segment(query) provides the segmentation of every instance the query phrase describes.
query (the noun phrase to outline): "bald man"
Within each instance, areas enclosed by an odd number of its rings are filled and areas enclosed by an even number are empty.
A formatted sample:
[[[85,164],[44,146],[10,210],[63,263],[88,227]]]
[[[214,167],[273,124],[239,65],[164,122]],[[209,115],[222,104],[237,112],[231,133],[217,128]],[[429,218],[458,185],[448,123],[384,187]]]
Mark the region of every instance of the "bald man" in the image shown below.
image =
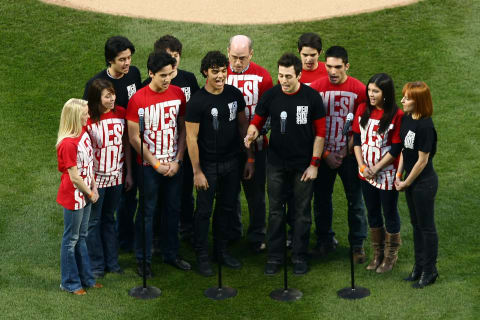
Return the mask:
[[[236,87],[242,92],[246,103],[245,114],[248,121],[252,120],[255,112],[255,108],[262,94],[273,86],[271,77],[268,71],[264,68],[251,61],[253,54],[252,40],[248,36],[242,35],[236,35],[231,38],[227,49],[228,53],[229,65],[227,72],[227,83]],[[265,134],[261,134],[253,145],[255,158],[246,160],[250,162],[255,162],[255,171],[253,179],[246,180],[242,178],[242,183],[249,210],[249,225],[247,233],[247,239],[252,250],[257,253],[265,249],[266,220],[265,197],[265,187],[266,175],[265,171],[266,163],[266,148],[269,144]],[[238,200],[237,211],[237,220],[231,222],[231,229],[232,240],[240,238],[242,233],[241,214],[241,209],[240,200]],[[246,161],[240,161],[243,166]],[[243,173],[243,168],[239,171]]]

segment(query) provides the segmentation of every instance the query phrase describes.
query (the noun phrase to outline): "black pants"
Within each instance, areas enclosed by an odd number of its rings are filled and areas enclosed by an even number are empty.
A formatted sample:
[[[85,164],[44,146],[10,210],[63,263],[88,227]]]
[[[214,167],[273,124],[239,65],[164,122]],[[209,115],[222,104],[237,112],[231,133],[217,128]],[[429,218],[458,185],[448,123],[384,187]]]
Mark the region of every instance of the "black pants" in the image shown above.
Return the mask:
[[[267,250],[268,262],[280,263],[283,262],[283,251],[285,244],[285,229],[284,225],[287,188],[293,189],[293,196],[295,200],[294,208],[290,208],[292,214],[294,228],[293,235],[292,258],[293,261],[306,259],[311,225],[311,203],[313,192],[313,181],[303,182],[300,180],[304,172],[278,167],[268,164],[267,167],[267,184],[269,200],[269,212],[267,232]]]
[[[238,159],[231,159],[230,161],[218,162],[218,176],[217,173],[217,165],[215,162],[205,163],[201,163],[202,170],[208,182],[209,188],[206,190],[197,190],[196,209],[194,216],[194,235],[195,243],[194,245],[197,256],[208,256],[208,234],[213,204],[215,198],[215,214],[213,228],[214,239],[218,240],[219,250],[224,250],[228,241],[229,231],[229,221],[235,217],[236,199],[237,199],[240,175],[239,170]]]
[[[382,190],[375,187],[366,181],[362,180],[362,190],[367,210],[368,222],[370,228],[377,228],[382,227],[385,223],[386,231],[389,233],[396,233],[400,232],[401,223],[400,222],[400,218],[397,207],[399,192],[395,190]]]
[[[423,271],[427,272],[431,272],[435,270],[438,251],[438,239],[434,219],[434,203],[435,197],[438,187],[438,177],[434,171],[433,174],[423,177],[419,180],[415,181],[410,187],[405,190],[406,199],[410,214],[411,223],[413,227],[415,262],[417,265],[422,267]]]

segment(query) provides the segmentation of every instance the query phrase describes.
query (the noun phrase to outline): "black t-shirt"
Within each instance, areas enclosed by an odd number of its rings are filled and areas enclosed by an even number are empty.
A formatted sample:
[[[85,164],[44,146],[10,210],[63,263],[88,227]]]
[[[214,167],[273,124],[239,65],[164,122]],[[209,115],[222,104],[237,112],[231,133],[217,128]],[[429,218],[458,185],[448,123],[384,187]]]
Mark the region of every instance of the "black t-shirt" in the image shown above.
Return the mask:
[[[113,84],[115,90],[116,98],[116,105],[123,106],[121,107],[127,108],[129,99],[142,87],[140,71],[134,66],[130,66],[129,72],[119,79],[115,79],[109,76],[106,69],[100,72],[90,79],[87,83],[84,90],[83,99],[88,101],[88,90],[92,82],[96,79],[100,78],[108,80]]]
[[[179,69],[178,68],[176,77],[172,79],[171,84],[180,87],[184,93],[187,101],[188,102],[193,94],[200,89],[196,78],[194,74],[190,72]],[[149,77],[142,83],[142,87],[143,87],[151,83],[151,78]]]
[[[185,121],[195,123],[199,123],[198,144],[200,161],[215,162],[216,158],[215,153],[215,134],[211,112],[212,108],[216,108],[218,112],[219,129],[217,139],[218,161],[223,161],[231,159],[239,154],[240,150],[240,139],[238,123],[238,114],[244,111],[245,107],[245,102],[242,94],[236,87],[225,84],[223,92],[218,95],[210,94],[204,87],[195,93],[187,104]]]
[[[433,172],[433,165],[432,160],[436,152],[437,138],[437,134],[431,117],[414,120],[410,114],[406,114],[404,115],[400,131],[400,137],[402,142],[403,152],[402,150],[404,164],[404,168],[408,176],[418,159],[418,152],[421,151],[429,154],[428,163],[420,174],[416,179],[417,181],[423,177],[427,176]]]
[[[317,91],[301,83],[300,89],[294,94],[287,94],[283,92],[280,85],[275,86],[266,92],[261,98],[255,109],[255,113],[262,117],[271,117],[271,132],[268,153],[268,162],[273,165],[278,166],[284,166],[302,171],[307,168],[311,160],[315,135],[315,131],[313,127],[313,121],[325,117],[325,109],[321,98]],[[287,113],[286,126],[286,133],[281,135],[281,120],[280,115],[283,110]]]

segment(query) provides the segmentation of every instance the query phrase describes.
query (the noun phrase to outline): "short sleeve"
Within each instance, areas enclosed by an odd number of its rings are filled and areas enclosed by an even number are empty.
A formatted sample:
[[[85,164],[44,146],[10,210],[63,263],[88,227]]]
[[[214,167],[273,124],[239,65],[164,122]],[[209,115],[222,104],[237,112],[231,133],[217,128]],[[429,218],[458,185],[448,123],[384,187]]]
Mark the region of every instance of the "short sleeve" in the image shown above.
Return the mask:
[[[271,89],[268,91],[260,97],[260,99],[255,108],[255,114],[261,117],[266,117],[269,115],[268,104],[268,98],[270,95],[271,90],[275,90],[273,89]]]
[[[392,138],[391,143],[393,144],[400,143],[402,142],[400,136],[400,130],[403,117],[403,111],[399,110],[398,110],[394,118],[394,128],[392,134]]]
[[[432,151],[436,138],[436,134],[435,129],[431,126],[423,126],[418,130],[416,138],[416,146],[418,150],[426,153],[430,153]]]
[[[201,91],[200,91],[192,97],[187,104],[186,109],[185,121],[195,123],[200,123],[202,119],[202,105],[199,103],[197,103],[198,98],[201,93]]]
[[[128,120],[139,123],[138,113],[138,109],[139,109],[136,97],[136,94],[129,100],[127,109],[125,119]]]
[[[366,104],[362,104],[357,108],[356,113],[353,122],[352,126],[352,130],[355,134],[356,133],[360,134],[360,126],[359,121],[360,123],[360,118],[364,111],[366,106]]]
[[[325,108],[323,104],[323,101],[320,96],[316,91],[312,90],[311,89],[312,98],[313,112],[312,117],[313,115],[313,120],[315,120],[326,117],[325,116]]]
[[[70,142],[60,143],[58,154],[59,154],[59,158],[62,159],[65,170],[66,169],[77,166],[77,145],[73,143]]]

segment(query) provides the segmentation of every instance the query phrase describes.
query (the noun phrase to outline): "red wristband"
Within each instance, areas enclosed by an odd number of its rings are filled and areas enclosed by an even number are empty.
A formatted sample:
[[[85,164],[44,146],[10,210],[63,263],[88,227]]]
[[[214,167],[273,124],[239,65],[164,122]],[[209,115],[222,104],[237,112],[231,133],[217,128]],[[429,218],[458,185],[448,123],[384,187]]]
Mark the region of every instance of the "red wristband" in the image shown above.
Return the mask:
[[[317,167],[321,166],[320,165],[321,160],[320,157],[312,157],[310,164],[311,165]]]
[[[325,159],[327,158],[330,153],[330,151],[326,150],[323,152],[322,158]]]

